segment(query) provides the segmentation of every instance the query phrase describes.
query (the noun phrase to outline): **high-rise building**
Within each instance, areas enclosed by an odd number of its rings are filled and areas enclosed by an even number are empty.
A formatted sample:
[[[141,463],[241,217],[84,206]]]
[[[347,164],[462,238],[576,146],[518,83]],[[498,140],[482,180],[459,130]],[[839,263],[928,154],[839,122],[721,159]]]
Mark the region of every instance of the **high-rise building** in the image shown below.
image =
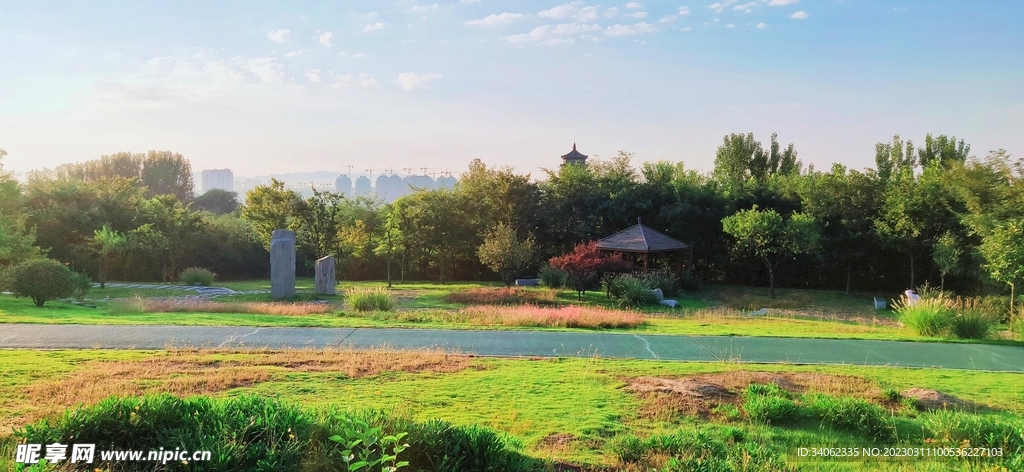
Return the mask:
[[[202,192],[204,193],[212,189],[219,189],[229,191],[234,191],[233,172],[229,169],[202,170]]]
[[[365,176],[361,176],[356,179],[355,184],[355,190],[354,194],[357,196],[370,196],[371,192],[371,183],[370,179]]]
[[[352,180],[347,176],[343,175],[338,177],[335,181],[335,191],[341,194],[347,198],[352,196]]]

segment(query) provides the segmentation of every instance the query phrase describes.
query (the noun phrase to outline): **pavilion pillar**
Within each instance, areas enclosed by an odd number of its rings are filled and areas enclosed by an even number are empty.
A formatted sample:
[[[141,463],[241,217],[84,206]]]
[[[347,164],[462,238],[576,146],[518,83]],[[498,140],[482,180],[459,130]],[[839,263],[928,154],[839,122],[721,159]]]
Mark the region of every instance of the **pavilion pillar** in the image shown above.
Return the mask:
[[[644,272],[645,274],[649,272],[649,252],[645,252],[643,258],[644,268]]]

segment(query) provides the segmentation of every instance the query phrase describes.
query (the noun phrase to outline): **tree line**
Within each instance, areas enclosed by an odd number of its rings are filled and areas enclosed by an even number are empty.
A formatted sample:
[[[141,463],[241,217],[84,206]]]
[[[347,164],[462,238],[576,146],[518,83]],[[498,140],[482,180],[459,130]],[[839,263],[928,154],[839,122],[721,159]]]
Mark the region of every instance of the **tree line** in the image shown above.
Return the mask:
[[[263,277],[269,272],[267,250],[273,229],[290,228],[297,234],[299,272],[310,274],[316,258],[334,254],[342,279],[479,280],[511,277],[533,275],[552,258],[569,253],[579,243],[600,239],[641,221],[694,247],[691,272],[704,282],[856,290],[894,291],[927,283],[967,293],[1006,291],[1024,279],[1024,165],[1001,150],[973,157],[968,144],[954,137],[926,135],[923,147],[897,136],[875,146],[875,167],[857,170],[837,164],[824,171],[802,165],[793,144],[783,147],[774,134],[766,147],[750,133],[725,135],[710,173],[689,169],[681,162],[645,162],[635,167],[628,151],[607,160],[546,170],[542,180],[474,160],[453,189],[421,190],[388,204],[366,197],[347,198],[334,192],[316,191],[307,199],[275,180],[240,197],[220,190],[194,197],[190,164],[172,152],[119,153],[91,161],[32,173],[23,185],[6,174],[0,180],[0,266],[41,255],[65,262],[99,280],[172,280],[184,267],[201,266],[228,278]],[[514,260],[516,270],[502,270],[495,261]],[[662,257],[654,262],[676,270],[679,263]]]

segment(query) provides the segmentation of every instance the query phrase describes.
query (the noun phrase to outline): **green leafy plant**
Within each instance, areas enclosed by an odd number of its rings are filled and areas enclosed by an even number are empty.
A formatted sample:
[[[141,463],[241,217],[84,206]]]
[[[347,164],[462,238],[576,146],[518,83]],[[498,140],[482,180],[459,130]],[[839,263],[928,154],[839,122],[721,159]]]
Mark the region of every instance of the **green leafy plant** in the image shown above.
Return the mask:
[[[206,269],[197,267],[191,267],[181,271],[179,275],[179,281],[183,284],[189,286],[211,286],[216,278],[216,274]]]
[[[354,288],[345,292],[345,300],[349,307],[361,312],[372,311],[394,311],[397,302],[391,292],[384,288],[379,287],[377,288]]]
[[[747,414],[754,422],[766,424],[792,422],[798,420],[801,416],[801,410],[792,399],[790,393],[775,384],[750,384],[746,390],[743,408]]]
[[[399,461],[398,456],[410,446],[406,443],[402,443],[402,439],[409,434],[403,431],[392,435],[385,435],[383,426],[371,426],[368,422],[361,419],[347,416],[337,418],[342,421],[343,426],[339,434],[332,435],[328,439],[341,445],[341,453],[343,461],[350,472],[380,470],[384,472],[394,472],[409,465],[408,461]]]
[[[30,297],[37,307],[43,307],[46,301],[67,297],[79,294],[83,296],[89,289],[84,287],[85,283],[82,275],[77,274],[61,263],[47,259],[38,259],[24,262],[5,271],[3,277],[3,285],[19,297]]]
[[[987,314],[976,310],[969,310],[958,314],[951,319],[950,330],[956,337],[963,339],[985,339],[990,335],[995,323]]]

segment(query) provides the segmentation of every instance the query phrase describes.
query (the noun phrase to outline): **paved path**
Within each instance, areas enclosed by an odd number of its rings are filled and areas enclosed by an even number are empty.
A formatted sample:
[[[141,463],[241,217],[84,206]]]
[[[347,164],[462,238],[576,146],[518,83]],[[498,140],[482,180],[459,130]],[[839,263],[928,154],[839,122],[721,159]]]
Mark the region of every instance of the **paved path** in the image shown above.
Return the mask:
[[[347,346],[361,348],[385,345],[405,349],[442,347],[485,356],[579,356],[696,361],[723,361],[765,363],[882,365],[910,367],[935,367],[959,369],[1024,372],[1024,347],[999,345],[787,338],[647,335],[571,332],[436,330],[421,329],[281,328],[178,326],[58,325],[1,324],[0,329],[0,348],[83,349],[100,348],[123,349],[163,349],[169,347],[268,348],[317,348]]]
[[[188,291],[203,295],[220,295],[243,294],[258,294],[269,293],[269,290],[257,290],[237,291],[224,287],[202,286],[165,285],[155,284],[113,283],[107,283],[105,287],[118,288],[134,288],[139,289],[162,290]],[[94,283],[92,287],[99,287],[99,283]]]

